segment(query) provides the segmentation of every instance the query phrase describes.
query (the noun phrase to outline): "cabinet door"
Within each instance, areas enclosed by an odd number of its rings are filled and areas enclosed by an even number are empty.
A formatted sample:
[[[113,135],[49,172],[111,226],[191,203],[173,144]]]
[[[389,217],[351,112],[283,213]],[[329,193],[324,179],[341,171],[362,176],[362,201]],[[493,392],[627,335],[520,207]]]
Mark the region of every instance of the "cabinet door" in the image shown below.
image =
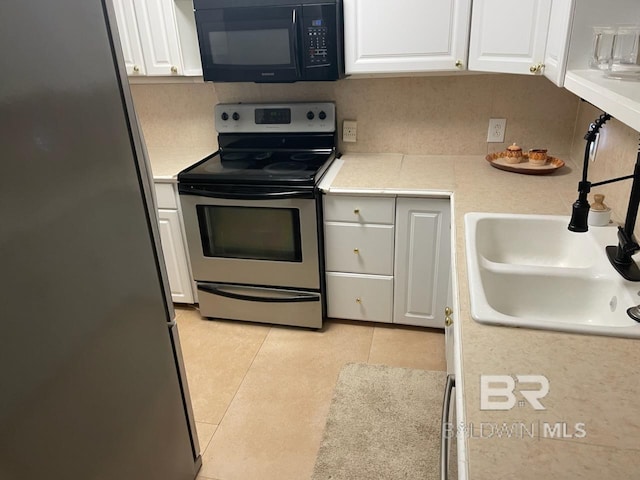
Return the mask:
[[[114,7],[119,36],[122,47],[126,70],[128,75],[145,75],[144,59],[136,20],[136,16],[134,6],[134,0],[113,0]]]
[[[473,4],[469,53],[469,70],[526,74],[541,74],[543,70],[545,51],[551,5],[551,0],[474,0]]]
[[[544,65],[544,76],[561,88],[564,84],[564,77],[566,72],[568,56],[569,42],[572,24],[574,5],[575,0],[553,0],[551,10],[549,26],[546,45]]]
[[[466,63],[466,57],[470,0],[441,0],[437,2],[426,2],[422,0],[344,0],[345,50],[345,68],[347,74],[440,71],[463,69]]]
[[[182,74],[182,66],[178,35],[172,0],[146,0],[135,2],[136,18],[145,61],[147,75],[173,75]]]
[[[444,328],[444,309],[446,305],[451,266],[450,229],[450,201],[443,199],[430,199],[398,198],[396,205],[396,244],[394,278],[394,323],[440,328]]]
[[[168,276],[172,299],[175,303],[194,303],[192,281],[189,273],[188,262],[180,224],[180,218],[177,210],[158,209],[159,227],[162,248]]]

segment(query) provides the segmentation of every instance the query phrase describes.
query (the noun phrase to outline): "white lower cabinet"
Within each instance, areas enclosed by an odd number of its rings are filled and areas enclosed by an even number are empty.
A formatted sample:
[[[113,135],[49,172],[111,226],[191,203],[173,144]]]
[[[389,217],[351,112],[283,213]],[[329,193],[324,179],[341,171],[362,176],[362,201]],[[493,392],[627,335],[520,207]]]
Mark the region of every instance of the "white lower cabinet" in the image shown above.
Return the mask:
[[[158,212],[159,229],[162,248],[172,299],[176,303],[194,303],[195,299],[192,279],[183,231],[183,223],[178,206],[177,192],[174,185],[166,183],[155,183]]]
[[[393,275],[393,256],[389,254],[394,249],[394,225],[362,225],[350,223],[325,222],[326,246],[331,255],[327,256],[326,267],[327,271],[341,271],[385,275]]]
[[[448,199],[377,197],[342,195],[326,195],[324,199],[327,296],[327,312],[329,317],[413,325],[440,328],[444,328],[444,312],[450,277],[450,204]]]
[[[392,318],[393,292],[393,277],[377,275],[359,275],[347,273],[327,272],[327,280],[328,316],[334,318],[344,318],[348,319],[390,323]]]
[[[444,328],[444,311],[447,300],[451,258],[450,241],[450,201],[443,199],[398,198],[396,202],[396,239],[394,269],[394,323],[439,328]]]

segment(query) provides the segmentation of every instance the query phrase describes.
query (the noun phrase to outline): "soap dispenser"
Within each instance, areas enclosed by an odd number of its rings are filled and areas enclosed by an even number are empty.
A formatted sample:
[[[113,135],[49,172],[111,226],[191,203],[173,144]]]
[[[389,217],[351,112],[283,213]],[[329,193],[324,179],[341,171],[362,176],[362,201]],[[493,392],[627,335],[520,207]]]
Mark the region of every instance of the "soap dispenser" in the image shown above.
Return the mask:
[[[589,211],[588,220],[588,224],[592,226],[605,226],[610,223],[611,209],[604,204],[604,200],[605,196],[602,194],[595,194],[593,198],[594,198],[594,202],[591,206]]]

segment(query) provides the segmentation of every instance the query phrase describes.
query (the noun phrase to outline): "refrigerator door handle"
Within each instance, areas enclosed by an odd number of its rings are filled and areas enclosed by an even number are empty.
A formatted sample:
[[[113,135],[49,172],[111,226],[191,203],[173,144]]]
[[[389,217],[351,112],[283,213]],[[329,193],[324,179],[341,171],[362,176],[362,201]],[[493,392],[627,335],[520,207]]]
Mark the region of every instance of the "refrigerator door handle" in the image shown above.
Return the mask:
[[[251,295],[243,293],[238,293],[231,291],[234,287],[218,285],[198,285],[198,290],[216,295],[239,300],[256,302],[275,303],[311,302],[320,301],[320,296],[316,294],[310,294],[298,292],[291,292],[291,295],[283,296],[267,296]]]
[[[447,480],[448,476],[449,444],[449,439],[447,426],[450,416],[450,406],[452,390],[455,386],[455,375],[451,374],[447,375],[446,384],[444,395],[441,425],[441,466],[440,470],[441,474],[441,480]]]

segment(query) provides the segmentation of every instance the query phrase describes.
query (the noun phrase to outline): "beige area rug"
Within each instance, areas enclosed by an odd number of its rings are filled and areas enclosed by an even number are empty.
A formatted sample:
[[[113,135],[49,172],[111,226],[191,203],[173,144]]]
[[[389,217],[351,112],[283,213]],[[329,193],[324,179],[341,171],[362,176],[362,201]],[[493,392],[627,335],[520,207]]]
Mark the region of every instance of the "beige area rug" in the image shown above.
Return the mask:
[[[316,480],[384,480],[407,479],[435,480],[439,478],[440,450],[440,428],[443,396],[446,380],[446,372],[441,372],[363,364],[346,364],[339,375],[312,478]]]

